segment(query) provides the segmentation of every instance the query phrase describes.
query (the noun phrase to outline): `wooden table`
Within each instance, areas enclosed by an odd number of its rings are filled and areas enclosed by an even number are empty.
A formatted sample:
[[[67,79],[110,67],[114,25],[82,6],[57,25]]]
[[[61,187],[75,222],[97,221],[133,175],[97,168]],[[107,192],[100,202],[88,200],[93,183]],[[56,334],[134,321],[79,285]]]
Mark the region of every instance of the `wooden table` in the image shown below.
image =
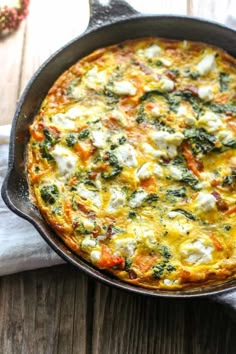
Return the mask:
[[[163,354],[221,354],[236,353],[236,325],[225,313],[221,306],[206,299],[196,300],[161,300],[132,295],[100,284],[68,265],[64,265],[46,269],[26,272],[0,278],[0,354],[47,354],[56,353],[67,354],[71,353],[86,354],[119,354],[150,354],[154,353]],[[0,41],[0,124],[11,122],[17,99],[31,76],[38,67],[53,51],[85,29],[88,21],[88,5],[86,0],[39,1],[31,0],[30,13],[27,20],[16,33]],[[224,21],[230,1],[210,0],[174,0],[154,1],[149,1],[155,6],[155,13],[178,13],[204,17],[220,21]]]

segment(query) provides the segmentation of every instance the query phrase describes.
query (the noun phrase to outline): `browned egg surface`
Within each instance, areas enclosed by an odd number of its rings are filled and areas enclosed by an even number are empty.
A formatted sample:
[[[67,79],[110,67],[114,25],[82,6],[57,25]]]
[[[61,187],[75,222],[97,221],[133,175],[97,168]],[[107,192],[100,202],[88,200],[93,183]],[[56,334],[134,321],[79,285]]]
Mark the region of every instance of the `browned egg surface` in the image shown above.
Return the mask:
[[[153,38],[145,38],[130,41],[98,50],[77,62],[57,80],[48,93],[30,128],[30,139],[28,147],[27,168],[33,200],[47,221],[55,231],[74,252],[98,268],[108,271],[124,281],[147,288],[174,290],[202,287],[227,281],[236,277],[236,108],[236,60],[220,49],[201,43]]]

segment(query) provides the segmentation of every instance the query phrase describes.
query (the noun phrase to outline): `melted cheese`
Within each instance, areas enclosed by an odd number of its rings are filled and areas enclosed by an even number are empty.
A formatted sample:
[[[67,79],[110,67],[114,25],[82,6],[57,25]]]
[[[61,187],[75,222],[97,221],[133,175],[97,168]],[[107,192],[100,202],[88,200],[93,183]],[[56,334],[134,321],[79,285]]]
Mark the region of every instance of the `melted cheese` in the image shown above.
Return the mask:
[[[76,155],[74,154],[68,149],[62,146],[58,145],[56,145],[56,146],[52,152],[52,156],[53,156],[57,164],[59,171],[60,176],[65,177],[69,177],[74,171],[77,164],[78,159]]]

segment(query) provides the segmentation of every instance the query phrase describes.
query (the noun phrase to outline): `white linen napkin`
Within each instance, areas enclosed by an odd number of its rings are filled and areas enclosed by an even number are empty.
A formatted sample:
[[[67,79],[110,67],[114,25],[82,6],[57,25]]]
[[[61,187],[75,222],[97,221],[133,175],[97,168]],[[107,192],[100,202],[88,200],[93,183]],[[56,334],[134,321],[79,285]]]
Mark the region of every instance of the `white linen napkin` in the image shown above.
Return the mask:
[[[28,222],[22,219],[9,210],[7,209],[0,195],[0,276],[17,272],[56,265],[64,262],[46,243],[41,237],[34,227]],[[8,150],[8,143],[10,132],[10,125],[5,126],[0,126],[0,189],[7,170]],[[236,3],[232,3],[232,7],[230,12],[225,21],[228,26],[236,29]]]
[[[0,195],[0,276],[3,275],[14,273],[26,270],[52,266],[64,262],[46,243],[32,225],[28,222],[19,217],[7,208]],[[10,131],[10,125],[5,126],[0,126],[0,188],[1,188],[4,177],[7,171],[8,149],[8,143]]]

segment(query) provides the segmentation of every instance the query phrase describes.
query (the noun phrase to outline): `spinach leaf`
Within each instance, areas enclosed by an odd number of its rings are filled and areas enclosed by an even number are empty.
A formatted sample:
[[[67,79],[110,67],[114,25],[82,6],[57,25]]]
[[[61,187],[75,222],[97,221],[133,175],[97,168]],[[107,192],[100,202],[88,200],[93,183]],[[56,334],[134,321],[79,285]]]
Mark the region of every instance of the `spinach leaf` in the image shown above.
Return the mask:
[[[83,140],[87,138],[88,137],[90,133],[88,129],[86,128],[84,129],[79,133],[78,138],[79,140]]]
[[[196,114],[197,118],[201,115],[204,109],[203,104],[199,97],[198,96],[193,94],[191,91],[187,90],[183,91],[177,91],[176,90],[175,95],[179,96],[184,100],[188,102],[192,105],[192,107]]]
[[[77,138],[75,134],[69,134],[66,138],[66,143],[68,147],[70,147],[74,146],[77,140]]]
[[[229,74],[222,72],[220,72],[219,77],[220,87],[220,91],[223,92],[227,91],[229,86],[230,78]]]
[[[103,93],[106,98],[107,103],[110,104],[115,104],[119,102],[119,96],[115,94],[112,91],[111,92],[107,86],[105,89],[104,87]]]
[[[157,90],[152,90],[145,93],[140,97],[140,101],[142,102],[148,99],[154,95],[157,95],[162,96],[167,99],[168,94],[163,92],[156,89]]]
[[[184,132],[185,137],[190,140],[192,146],[195,153],[201,153],[205,154],[213,150],[214,149],[216,140],[217,140],[215,136],[208,133],[207,133],[205,129],[201,128],[199,129],[186,129]]]
[[[110,179],[118,175],[122,172],[123,168],[121,166],[117,166],[115,167],[108,172],[107,173],[103,172],[101,173],[101,177],[106,180]]]
[[[157,194],[153,193],[152,193],[148,195],[145,201],[149,204],[151,204],[156,201],[159,199],[157,198],[159,198]]]
[[[194,80],[197,80],[195,79],[199,78],[200,74],[197,72],[193,72],[188,69],[186,71],[185,69],[185,74],[190,77]]]
[[[137,217],[137,215],[134,211],[130,211],[128,215],[128,218],[133,219]]]
[[[224,186],[235,185],[236,187],[236,169],[232,169],[232,173],[229,175],[224,177],[222,184]]]
[[[187,188],[183,187],[179,189],[168,189],[167,191],[167,195],[176,197],[180,197],[181,198],[186,197],[186,189]]]
[[[138,116],[136,117],[136,121],[139,125],[140,124],[145,121],[146,117],[147,117],[145,112],[144,107],[143,105],[140,105],[138,113]]]
[[[161,245],[161,254],[166,260],[170,260],[168,259],[171,258],[171,254],[168,247],[164,245]]]
[[[42,187],[40,191],[41,198],[43,199],[45,203],[50,204],[54,204],[56,202],[57,196],[58,198],[59,193],[58,189],[56,185],[46,185]]]
[[[163,275],[166,265],[165,263],[160,263],[158,264],[153,266],[152,269],[152,274],[155,279],[161,279],[159,278]]]
[[[151,98],[154,95],[158,95],[164,97],[167,102],[169,106],[170,111],[172,111],[176,113],[181,100],[181,98],[177,96],[180,96],[175,94],[168,94],[168,93],[157,90],[153,90],[148,92],[146,92],[142,97],[141,95],[140,100],[141,102]]]
[[[126,272],[129,272],[132,265],[132,262],[130,258],[126,257],[125,258],[125,267],[124,268]]]
[[[183,215],[187,218],[191,220],[196,220],[196,217],[192,214],[182,209],[174,209],[173,211],[177,212]]]
[[[218,113],[235,113],[236,115],[236,106],[234,102],[228,104],[224,104],[212,103],[208,104],[208,106],[213,112]]]
[[[53,156],[50,153],[50,148],[56,144],[57,140],[50,134],[49,130],[45,128],[43,131],[45,138],[43,142],[41,143],[40,144],[41,156],[49,161],[54,160]]]
[[[187,183],[192,189],[196,189],[195,188],[199,181],[197,179],[188,169],[185,169],[182,175],[182,177],[181,181]]]
[[[236,148],[236,139],[234,139],[227,142],[224,142],[223,145],[227,147],[234,148]]]

